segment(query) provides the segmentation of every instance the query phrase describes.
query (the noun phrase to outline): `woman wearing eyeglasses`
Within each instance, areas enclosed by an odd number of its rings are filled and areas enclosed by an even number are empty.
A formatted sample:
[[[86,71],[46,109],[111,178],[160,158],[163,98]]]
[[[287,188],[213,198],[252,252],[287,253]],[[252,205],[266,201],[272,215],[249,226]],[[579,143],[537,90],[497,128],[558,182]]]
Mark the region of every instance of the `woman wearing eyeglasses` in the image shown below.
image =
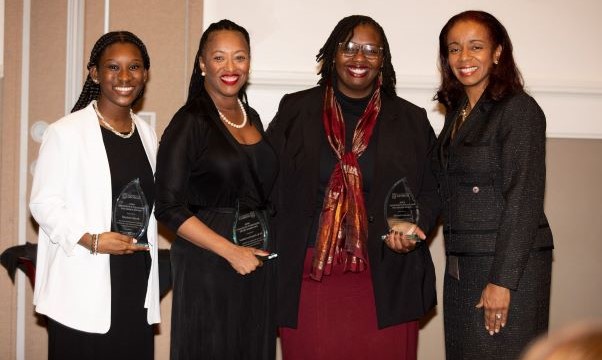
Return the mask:
[[[317,55],[320,79],[317,87],[285,96],[281,101],[277,115],[268,128],[268,134],[280,158],[280,174],[274,195],[276,210],[274,233],[278,240],[278,314],[284,359],[361,358],[368,356],[379,359],[416,359],[418,320],[436,304],[434,268],[427,244],[412,239],[424,240],[434,225],[440,206],[427,152],[436,139],[424,110],[396,96],[394,71],[387,39],[381,26],[369,17],[356,15],[341,19]],[[391,198],[414,217],[389,225],[385,216],[385,208]]]

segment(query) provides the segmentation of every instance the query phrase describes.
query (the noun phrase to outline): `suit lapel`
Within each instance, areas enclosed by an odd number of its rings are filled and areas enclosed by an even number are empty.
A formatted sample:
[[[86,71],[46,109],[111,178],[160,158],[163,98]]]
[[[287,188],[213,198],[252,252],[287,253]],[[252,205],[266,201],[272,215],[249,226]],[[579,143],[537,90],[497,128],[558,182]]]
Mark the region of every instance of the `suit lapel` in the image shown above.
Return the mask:
[[[452,146],[456,146],[462,143],[469,134],[473,133],[475,128],[482,126],[484,122],[488,120],[488,113],[493,103],[486,93],[481,96],[477,102],[469,115],[462,126],[461,126],[453,140],[451,142]],[[453,115],[452,122],[459,116],[459,110]]]
[[[112,189],[111,174],[108,159],[98,118],[91,104],[83,109],[81,126],[82,126],[81,146],[80,150],[85,154],[86,163],[81,170],[85,176],[90,178],[98,192],[96,193],[99,205],[96,209],[103,217],[105,227],[109,229],[111,224],[112,202]]]
[[[373,208],[375,200],[379,198],[376,184],[382,183],[383,178],[387,173],[388,163],[391,159],[391,154],[388,154],[386,149],[391,148],[391,144],[400,141],[395,135],[397,131],[392,131],[395,127],[395,123],[396,119],[399,115],[393,101],[387,96],[383,94],[381,98],[381,110],[375,126],[375,131],[369,142],[377,147],[373,153],[374,171],[372,179],[374,179],[372,189],[369,194],[369,198],[366,201],[367,209]]]
[[[309,104],[319,104],[316,106],[307,106],[307,116],[301,116],[300,119],[308,119],[303,123],[302,132],[303,140],[305,144],[304,149],[307,159],[309,179],[314,183],[311,188],[317,188],[320,175],[320,157],[323,146],[329,146],[327,141],[323,141],[325,134],[322,117],[324,89],[321,87],[321,91],[316,91],[316,97]]]
[[[449,154],[449,150],[452,141],[451,136],[451,132],[454,119],[458,117],[459,110],[456,110],[447,115],[446,116],[444,126],[441,132],[438,137],[436,146],[438,159],[439,163],[442,168],[446,168],[448,163]]]

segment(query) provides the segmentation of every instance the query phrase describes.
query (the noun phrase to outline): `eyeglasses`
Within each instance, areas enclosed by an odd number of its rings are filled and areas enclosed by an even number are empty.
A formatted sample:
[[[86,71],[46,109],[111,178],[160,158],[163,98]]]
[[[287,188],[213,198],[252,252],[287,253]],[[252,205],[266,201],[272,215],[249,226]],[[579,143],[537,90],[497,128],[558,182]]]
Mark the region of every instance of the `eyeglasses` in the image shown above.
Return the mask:
[[[383,47],[375,45],[369,44],[359,44],[349,41],[347,42],[340,42],[338,45],[340,52],[346,57],[352,57],[356,55],[361,50],[363,54],[366,58],[373,59],[377,59],[381,55],[383,51]]]

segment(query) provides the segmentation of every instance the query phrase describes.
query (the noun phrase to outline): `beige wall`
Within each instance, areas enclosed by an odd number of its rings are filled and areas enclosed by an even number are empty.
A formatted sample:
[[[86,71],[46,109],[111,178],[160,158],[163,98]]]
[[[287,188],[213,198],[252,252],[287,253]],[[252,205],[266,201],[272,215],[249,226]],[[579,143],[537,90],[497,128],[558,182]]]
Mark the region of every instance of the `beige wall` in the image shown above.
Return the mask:
[[[0,235],[0,252],[17,243],[18,201],[18,190],[19,186],[17,174],[19,167],[19,161],[18,142],[14,141],[19,137],[19,109],[21,48],[20,39],[10,36],[7,30],[4,43],[5,48],[4,54],[13,54],[4,58],[4,76],[0,81],[0,227],[2,231]],[[8,276],[2,274],[0,278],[0,318],[2,322],[0,329],[0,359],[14,359],[16,355],[15,351],[17,315],[17,288],[11,282]],[[12,29],[21,28],[21,7],[18,1],[10,1],[5,4],[5,29]]]
[[[597,278],[602,266],[597,258],[602,252],[602,243],[599,239],[598,225],[602,219],[602,160],[602,140],[572,140],[548,139],[548,180],[546,207],[556,242],[552,292],[551,327],[556,328],[581,318],[602,317],[599,301],[602,296],[602,282]],[[157,116],[157,131],[160,135],[171,117],[185,99],[191,67],[198,43],[203,13],[203,0],[195,0],[168,2],[157,0],[121,0],[111,2],[110,30],[126,29],[138,34],[147,45],[151,59],[150,79],[141,111],[155,112]],[[0,251],[18,243],[19,210],[20,122],[21,79],[22,0],[6,1],[4,78],[0,79],[0,238]],[[30,48],[28,126],[39,120],[51,122],[62,116],[64,106],[65,66],[65,29],[67,0],[44,1],[31,0],[31,43]],[[0,359],[15,359],[17,344],[17,286],[12,284],[2,269],[0,276]],[[25,320],[24,359],[43,359],[46,355],[46,333],[34,315],[30,285],[25,284]],[[443,337],[441,305],[423,328],[420,340],[420,359],[443,359]],[[84,62],[93,44],[103,31],[103,1],[90,0],[85,2]],[[171,297],[162,300],[163,323],[156,339],[156,359],[168,359]],[[431,246],[438,273],[440,300],[443,263],[442,239],[439,234]],[[27,168],[36,159],[39,144],[27,136]],[[36,228],[28,217],[25,221],[26,239],[34,242]],[[256,29],[250,29],[253,41],[270,36]],[[275,96],[260,92],[261,85],[256,85],[250,94],[269,96],[276,102]],[[163,236],[160,247],[169,247],[169,243]],[[28,171],[26,176],[27,190],[32,182]],[[265,122],[272,114],[261,112]],[[429,96],[428,90],[413,96]]]

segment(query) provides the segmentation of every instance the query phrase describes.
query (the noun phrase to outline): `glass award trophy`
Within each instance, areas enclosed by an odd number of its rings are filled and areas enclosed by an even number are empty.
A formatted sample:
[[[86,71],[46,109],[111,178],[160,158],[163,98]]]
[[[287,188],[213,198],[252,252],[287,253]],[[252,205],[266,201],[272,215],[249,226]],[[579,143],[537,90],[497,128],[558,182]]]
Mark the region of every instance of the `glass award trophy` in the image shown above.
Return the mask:
[[[149,218],[149,206],[145,197],[138,178],[136,178],[126,185],[121,191],[117,199],[114,207],[112,220],[116,231],[122,234],[130,236],[140,241],[147,229]],[[143,243],[139,242],[135,245],[148,246],[148,243]]]
[[[268,240],[268,230],[267,221],[265,215],[265,211],[259,210],[242,210],[238,204],[233,225],[233,240],[235,244],[246,247],[251,247],[263,250],[267,250]]]
[[[386,199],[385,197],[384,210],[385,219],[390,231],[396,224],[403,223],[408,223],[417,224],[419,217],[419,210],[414,196],[411,191],[410,187],[408,186],[406,178],[400,178],[391,188],[388,192]],[[405,237],[418,242],[422,241],[417,234],[405,234]],[[386,239],[387,235],[383,235],[382,238]]]

